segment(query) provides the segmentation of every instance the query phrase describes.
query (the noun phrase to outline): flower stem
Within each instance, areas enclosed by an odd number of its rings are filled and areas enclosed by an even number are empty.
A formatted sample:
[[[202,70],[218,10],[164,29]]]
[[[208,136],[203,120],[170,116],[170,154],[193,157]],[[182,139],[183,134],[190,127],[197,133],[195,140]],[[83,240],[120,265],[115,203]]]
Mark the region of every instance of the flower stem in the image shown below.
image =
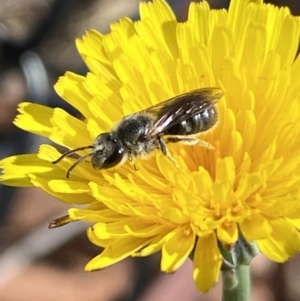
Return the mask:
[[[223,271],[223,301],[250,301],[250,270],[249,265],[240,265],[235,269],[228,271]]]

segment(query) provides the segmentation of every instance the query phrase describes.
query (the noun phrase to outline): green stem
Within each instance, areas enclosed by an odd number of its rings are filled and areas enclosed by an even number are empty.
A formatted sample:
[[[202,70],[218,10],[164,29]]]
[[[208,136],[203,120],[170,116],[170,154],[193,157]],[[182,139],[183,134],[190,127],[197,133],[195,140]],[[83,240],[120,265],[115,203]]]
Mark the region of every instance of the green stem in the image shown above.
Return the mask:
[[[249,265],[240,265],[235,269],[229,270],[222,272],[223,280],[223,301],[250,301],[250,270]]]

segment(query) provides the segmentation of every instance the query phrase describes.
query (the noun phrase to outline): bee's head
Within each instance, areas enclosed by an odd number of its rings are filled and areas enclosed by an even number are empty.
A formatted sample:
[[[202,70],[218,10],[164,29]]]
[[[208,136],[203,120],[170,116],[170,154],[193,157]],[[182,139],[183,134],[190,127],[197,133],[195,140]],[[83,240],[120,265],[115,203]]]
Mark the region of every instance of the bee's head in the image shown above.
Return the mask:
[[[79,151],[89,149],[93,149],[92,151],[78,158],[72,166],[68,169],[67,174],[67,178],[69,178],[72,170],[79,164],[85,160],[86,158],[91,157],[91,161],[92,165],[95,169],[104,169],[109,168],[115,166],[122,161],[122,160],[126,152],[126,150],[121,140],[114,131],[110,133],[103,133],[96,137],[94,141],[93,145],[84,146],[70,150],[62,154],[59,158],[51,163],[55,164],[59,163],[62,159],[71,155]]]
[[[96,137],[93,144],[94,148],[91,160],[92,165],[96,169],[106,169],[115,166],[121,162],[124,156],[126,151],[124,146],[121,140],[115,132],[110,132],[106,133],[103,133]]]

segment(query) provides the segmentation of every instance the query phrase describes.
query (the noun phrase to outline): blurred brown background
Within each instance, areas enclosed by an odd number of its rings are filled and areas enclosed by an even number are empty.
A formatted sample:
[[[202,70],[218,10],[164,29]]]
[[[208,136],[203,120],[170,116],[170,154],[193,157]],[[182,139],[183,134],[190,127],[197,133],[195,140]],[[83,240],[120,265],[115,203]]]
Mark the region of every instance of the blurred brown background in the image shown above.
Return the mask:
[[[67,207],[39,190],[33,189],[15,189],[0,185],[0,301],[70,301],[126,301],[221,300],[220,283],[207,294],[199,295],[193,284],[191,263],[187,262],[180,270],[171,275],[164,275],[159,272],[159,255],[141,259],[129,259],[99,272],[85,273],[83,270],[84,264],[101,251],[88,241],[85,234],[86,224],[75,223],[59,229],[47,230],[48,222],[54,218],[65,214]],[[95,28],[104,33],[109,30],[109,24],[125,15],[134,19],[138,18],[138,0],[125,1],[121,0],[50,0],[46,1],[32,0],[0,0],[0,158],[15,154],[36,152],[39,144],[46,140],[18,130],[11,123],[15,115],[17,106],[23,99],[51,106],[61,106],[73,114],[77,114],[56,96],[52,88],[57,78],[68,70],[84,74],[86,69],[75,48],[75,38],[82,36],[87,29]],[[256,257],[251,265],[252,269],[253,286],[251,300],[278,301],[293,301],[300,300],[300,255],[283,265],[278,265],[269,261],[261,255]],[[185,20],[189,1],[179,0],[168,0],[180,20]],[[300,15],[300,0],[276,0],[268,2],[289,6],[294,15]],[[228,7],[229,0],[210,0],[210,5],[215,8]]]

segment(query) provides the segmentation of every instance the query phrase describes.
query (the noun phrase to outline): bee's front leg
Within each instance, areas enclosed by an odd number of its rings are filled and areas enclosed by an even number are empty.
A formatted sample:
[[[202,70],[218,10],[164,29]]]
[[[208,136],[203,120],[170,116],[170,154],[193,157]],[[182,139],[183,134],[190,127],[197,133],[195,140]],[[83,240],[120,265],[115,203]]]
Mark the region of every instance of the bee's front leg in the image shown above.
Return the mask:
[[[128,149],[128,159],[131,164],[136,171],[138,170],[135,163],[135,158],[132,153],[132,150],[130,149]]]

